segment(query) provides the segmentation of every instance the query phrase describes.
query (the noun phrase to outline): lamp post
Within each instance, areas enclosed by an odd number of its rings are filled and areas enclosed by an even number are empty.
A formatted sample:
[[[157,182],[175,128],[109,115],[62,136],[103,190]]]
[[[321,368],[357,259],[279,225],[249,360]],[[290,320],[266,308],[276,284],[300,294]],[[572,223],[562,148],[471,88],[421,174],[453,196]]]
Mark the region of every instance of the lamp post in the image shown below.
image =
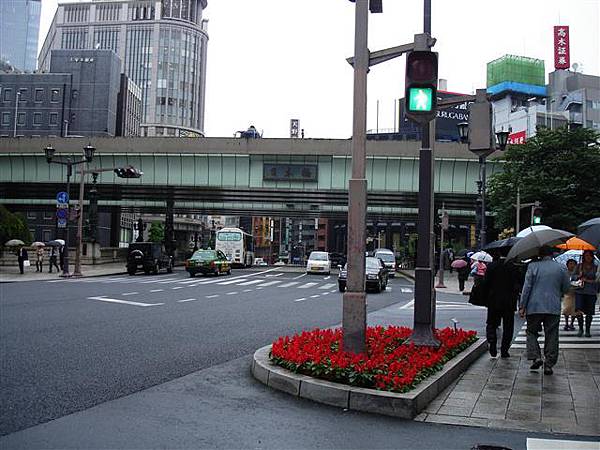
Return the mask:
[[[68,195],[70,192],[70,180],[72,173],[72,166],[87,163],[92,161],[94,153],[96,149],[88,144],[83,150],[84,155],[83,159],[74,161],[70,156],[64,161],[58,161],[53,159],[56,151],[50,144],[44,150],[46,158],[48,164],[54,163],[66,166],[67,170],[67,176],[66,191]],[[68,248],[69,244],[69,236],[68,217],[67,222],[65,236],[65,243],[63,253],[63,270],[62,277],[70,277],[68,256],[69,252]],[[80,227],[82,223],[81,215],[82,211],[81,192],[81,186],[80,189],[80,218],[78,224],[78,248],[77,254],[79,254],[80,240]],[[82,169],[80,187],[83,183],[84,172]],[[70,213],[69,203],[69,199],[67,199],[67,209]],[[76,273],[78,272],[78,268],[76,266]]]
[[[14,126],[14,130],[13,137],[17,137],[17,129],[18,113],[18,109],[21,93],[19,90],[17,93],[16,91],[15,104],[15,109]]]

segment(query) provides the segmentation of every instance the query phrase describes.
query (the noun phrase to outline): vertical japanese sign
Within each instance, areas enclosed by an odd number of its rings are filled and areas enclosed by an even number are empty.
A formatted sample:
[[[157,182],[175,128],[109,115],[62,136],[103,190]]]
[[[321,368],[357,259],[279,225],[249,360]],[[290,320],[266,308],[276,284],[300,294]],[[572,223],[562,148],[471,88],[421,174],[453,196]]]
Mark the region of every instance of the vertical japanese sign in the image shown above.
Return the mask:
[[[569,36],[569,26],[554,26],[554,65],[556,69],[568,69],[570,66],[570,59]]]
[[[299,136],[299,120],[297,119],[291,119],[290,122],[290,137],[293,138],[298,138]]]

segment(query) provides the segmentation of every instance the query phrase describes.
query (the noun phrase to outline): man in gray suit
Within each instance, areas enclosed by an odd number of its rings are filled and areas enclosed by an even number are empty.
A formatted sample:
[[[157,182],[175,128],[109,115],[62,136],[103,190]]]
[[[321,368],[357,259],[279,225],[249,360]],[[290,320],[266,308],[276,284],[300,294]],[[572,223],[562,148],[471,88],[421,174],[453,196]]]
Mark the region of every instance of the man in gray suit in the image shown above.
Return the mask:
[[[558,358],[559,336],[559,328],[561,309],[561,297],[570,289],[570,281],[566,269],[552,259],[553,249],[549,247],[541,247],[539,254],[542,259],[530,263],[526,275],[520,301],[520,315],[527,318],[527,351],[528,359],[533,360],[531,369],[536,370],[544,365],[544,374],[551,375]],[[541,352],[538,340],[539,332],[543,324],[545,340],[544,347],[544,360],[541,359]]]

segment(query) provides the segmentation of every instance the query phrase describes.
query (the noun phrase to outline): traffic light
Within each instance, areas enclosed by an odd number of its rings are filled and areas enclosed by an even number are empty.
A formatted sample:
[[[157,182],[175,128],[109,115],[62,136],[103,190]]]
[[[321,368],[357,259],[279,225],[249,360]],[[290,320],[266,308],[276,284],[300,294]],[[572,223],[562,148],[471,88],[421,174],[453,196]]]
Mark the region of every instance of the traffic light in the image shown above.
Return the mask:
[[[429,51],[413,51],[408,54],[406,65],[405,94],[405,107],[406,115],[411,119],[417,122],[426,123],[434,119],[436,115],[437,99],[438,65],[438,53]]]
[[[533,207],[532,214],[532,225],[538,225],[542,223],[542,208],[540,207]]]
[[[371,13],[382,13],[382,0],[369,0],[369,9]],[[349,0],[354,3],[356,1],[354,0]]]
[[[135,168],[131,166],[127,166],[127,167],[118,168],[114,169],[115,174],[120,178],[140,178],[143,174],[144,173]]]

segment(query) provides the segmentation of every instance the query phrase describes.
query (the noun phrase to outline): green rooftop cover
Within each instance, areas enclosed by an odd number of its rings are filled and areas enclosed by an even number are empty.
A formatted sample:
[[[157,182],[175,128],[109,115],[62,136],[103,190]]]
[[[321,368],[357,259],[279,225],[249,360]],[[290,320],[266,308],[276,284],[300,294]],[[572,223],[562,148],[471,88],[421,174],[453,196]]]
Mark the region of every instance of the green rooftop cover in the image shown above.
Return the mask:
[[[487,88],[506,81],[510,81],[539,86],[545,86],[545,69],[543,60],[520,56],[512,55],[506,55],[488,63],[487,66]]]

